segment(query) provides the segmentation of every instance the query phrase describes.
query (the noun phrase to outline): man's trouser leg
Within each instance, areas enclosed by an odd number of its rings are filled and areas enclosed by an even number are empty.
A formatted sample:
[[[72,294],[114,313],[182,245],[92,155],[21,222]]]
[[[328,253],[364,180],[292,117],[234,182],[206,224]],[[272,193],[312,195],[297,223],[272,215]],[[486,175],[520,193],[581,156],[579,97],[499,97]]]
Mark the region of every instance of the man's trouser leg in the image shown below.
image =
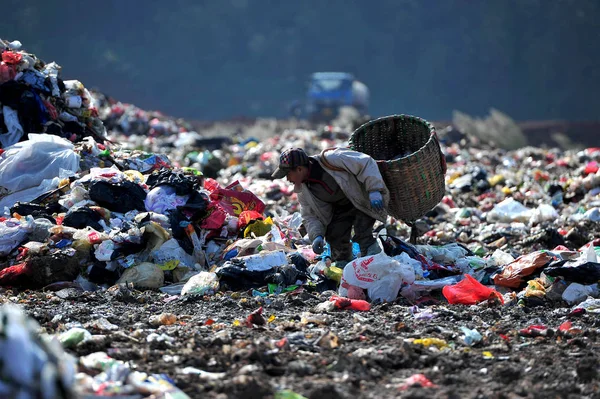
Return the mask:
[[[352,209],[344,212],[335,212],[330,223],[327,227],[325,238],[331,248],[331,253],[332,261],[338,262],[348,262],[352,260],[352,247],[350,240],[356,210]]]
[[[378,253],[378,246],[376,239],[373,235],[373,226],[376,220],[362,212],[358,210],[354,220],[354,234],[353,241],[358,243],[360,247],[361,256],[365,256]]]

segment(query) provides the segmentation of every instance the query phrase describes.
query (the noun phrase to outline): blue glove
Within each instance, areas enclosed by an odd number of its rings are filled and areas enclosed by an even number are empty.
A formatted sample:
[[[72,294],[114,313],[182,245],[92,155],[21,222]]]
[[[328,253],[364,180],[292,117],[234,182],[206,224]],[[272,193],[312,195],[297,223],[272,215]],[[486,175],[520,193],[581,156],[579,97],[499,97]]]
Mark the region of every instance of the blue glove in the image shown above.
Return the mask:
[[[383,210],[383,198],[381,193],[377,191],[374,191],[369,193],[369,197],[371,205],[374,210],[379,211]]]
[[[323,253],[324,247],[324,238],[321,236],[317,236],[313,242],[312,245],[313,252],[316,254],[320,254]]]

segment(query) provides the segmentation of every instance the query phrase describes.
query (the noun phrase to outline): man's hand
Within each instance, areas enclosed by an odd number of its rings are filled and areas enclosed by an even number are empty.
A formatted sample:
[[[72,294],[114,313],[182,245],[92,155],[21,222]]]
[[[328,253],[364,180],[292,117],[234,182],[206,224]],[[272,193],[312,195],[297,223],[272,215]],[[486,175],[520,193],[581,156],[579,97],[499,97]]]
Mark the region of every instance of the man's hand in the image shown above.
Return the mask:
[[[322,236],[317,236],[313,242],[312,245],[313,252],[316,254],[320,254],[323,253],[324,247],[324,240]]]
[[[383,210],[383,198],[381,193],[377,191],[372,191],[369,195],[370,202],[373,209],[377,211],[379,211]]]

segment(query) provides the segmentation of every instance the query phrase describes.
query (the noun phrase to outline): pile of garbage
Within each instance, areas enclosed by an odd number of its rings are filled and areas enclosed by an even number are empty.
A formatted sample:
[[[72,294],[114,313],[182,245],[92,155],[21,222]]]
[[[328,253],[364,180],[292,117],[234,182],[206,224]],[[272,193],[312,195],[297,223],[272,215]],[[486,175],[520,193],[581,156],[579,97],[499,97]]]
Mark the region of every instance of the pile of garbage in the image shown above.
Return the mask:
[[[410,227],[393,218],[375,227],[383,251],[376,255],[363,257],[355,244],[355,260],[340,269],[326,252],[316,256],[304,232],[295,194],[285,181],[270,179],[282,148],[301,147],[311,154],[333,146],[346,146],[350,132],[340,127],[328,126],[311,129],[285,129],[275,136],[276,126],[261,139],[248,137],[243,126],[234,140],[208,140],[184,122],[98,98],[77,81],[62,81],[58,64],[46,64],[21,49],[20,43],[1,41],[0,94],[5,126],[0,126],[0,286],[17,289],[99,291],[120,289],[157,290],[172,298],[196,299],[220,293],[250,292],[257,297],[275,296],[301,289],[315,293],[338,292],[318,306],[323,313],[347,308],[367,312],[374,303],[403,301],[417,303],[431,297],[453,304],[503,306],[580,306],[593,314],[599,312],[600,248],[600,148],[567,151],[527,147],[512,151],[469,145],[467,132],[458,140],[441,136],[448,165],[446,195],[443,201],[415,224],[420,239],[415,246],[405,241]],[[79,361],[88,369],[127,367],[99,354]],[[142,390],[150,384],[162,385],[162,377],[127,371],[132,385]],[[71,339],[85,340],[85,331],[71,331],[59,340],[68,348]],[[265,322],[259,311],[248,326]],[[94,392],[94,381],[83,378],[83,382]]]
[[[86,137],[103,138],[107,132],[99,118],[97,105],[93,97],[79,80],[62,80],[61,75],[62,67],[54,62],[47,64],[32,54],[22,50],[22,44],[17,40],[10,42],[0,39],[0,50],[2,57],[0,64],[0,102],[1,106],[0,131],[0,149],[9,147],[26,138],[28,133],[45,133],[65,138],[72,142],[77,142]]]
[[[106,129],[115,134],[123,135],[128,137],[135,136],[151,137],[162,136],[170,136],[182,132],[191,130],[190,124],[185,120],[178,118],[172,118],[165,115],[159,111],[149,111],[141,109],[133,104],[120,102],[96,90],[90,90],[91,95],[97,105],[98,111],[98,116],[102,121]]]

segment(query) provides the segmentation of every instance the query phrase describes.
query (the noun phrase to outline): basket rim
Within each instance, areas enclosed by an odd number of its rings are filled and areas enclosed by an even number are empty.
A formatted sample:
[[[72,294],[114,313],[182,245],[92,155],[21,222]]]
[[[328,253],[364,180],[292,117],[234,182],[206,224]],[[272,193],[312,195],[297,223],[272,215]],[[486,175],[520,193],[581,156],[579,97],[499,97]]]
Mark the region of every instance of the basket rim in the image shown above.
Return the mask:
[[[396,118],[411,119],[420,123],[424,124],[429,130],[430,135],[428,139],[423,146],[418,149],[410,154],[404,156],[393,160],[375,160],[378,162],[394,162],[409,158],[429,145],[434,138],[434,136],[437,136],[435,128],[433,124],[422,118],[417,116],[405,114],[393,114],[374,119],[364,123],[354,130],[354,132],[352,133],[348,142],[350,147],[354,148],[354,138],[356,133],[365,128],[369,126],[385,120]]]

